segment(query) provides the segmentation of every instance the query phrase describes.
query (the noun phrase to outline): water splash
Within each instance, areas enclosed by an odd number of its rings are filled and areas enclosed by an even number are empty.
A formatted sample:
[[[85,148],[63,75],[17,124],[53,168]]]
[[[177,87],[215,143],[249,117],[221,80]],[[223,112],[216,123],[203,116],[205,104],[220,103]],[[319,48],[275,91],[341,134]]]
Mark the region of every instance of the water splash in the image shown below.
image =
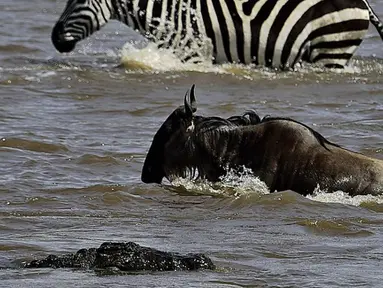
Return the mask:
[[[211,61],[207,59],[202,61],[198,64],[190,62],[183,62],[176,55],[172,49],[159,49],[155,43],[149,43],[145,48],[138,48],[133,44],[128,42],[123,47],[121,53],[121,63],[124,68],[129,71],[150,71],[155,72],[178,71],[191,71],[202,72],[227,73],[219,66],[213,65]]]
[[[229,168],[226,174],[220,178],[220,181],[215,183],[204,180],[195,180],[187,178],[176,178],[171,182],[172,186],[181,187],[193,193],[208,195],[239,197],[246,195],[260,195],[269,194],[270,192],[266,184],[257,177],[254,176],[251,170],[252,169],[244,168],[240,173]]]
[[[370,195],[363,195],[351,196],[347,193],[343,191],[337,191],[329,193],[317,187],[314,191],[312,195],[308,195],[307,198],[311,200],[327,203],[338,203],[356,206],[362,206],[370,203],[377,204],[383,204],[383,195],[376,196]]]
[[[313,77],[319,81],[336,81],[347,77],[353,82],[366,82],[377,81],[381,74],[383,74],[383,63],[382,59],[358,58],[353,59],[350,64],[343,69],[333,69],[323,68],[322,66],[308,63],[303,63],[297,64],[293,70],[287,71],[283,71],[274,68],[258,67],[254,65],[247,65],[235,63],[217,64],[212,64],[211,58],[207,55],[198,58],[199,63],[187,62],[182,62],[179,56],[180,52],[172,49],[159,49],[155,43],[149,42],[147,46],[142,48],[137,48],[136,44],[128,42],[123,47],[121,53],[121,66],[131,73],[140,73],[144,72],[148,73],[175,72],[181,71],[223,74],[233,75],[242,79],[252,80],[263,79],[278,79],[293,78],[299,81],[307,81],[307,77],[311,78]],[[371,78],[372,71],[375,76]]]
[[[189,62],[182,62],[175,51],[171,49],[162,49],[157,47],[155,43],[149,43],[145,48],[138,48],[133,44],[129,42],[123,46],[121,53],[121,65],[129,73],[153,73],[155,74],[167,72],[193,72],[210,73],[232,75],[242,79],[253,80],[263,78],[272,79],[289,78],[293,72],[281,73],[277,69],[262,67],[257,67],[253,65],[247,65],[236,63],[213,64],[210,57],[200,58],[198,63]]]
[[[271,193],[266,184],[257,177],[255,177],[250,169],[243,167],[243,172],[240,172],[229,169],[225,176],[220,177],[220,181],[215,183],[204,180],[197,180],[188,178],[176,178],[171,183],[172,186],[182,188],[191,193],[218,196],[238,198],[244,196],[252,196],[257,195],[262,196]],[[383,209],[383,195],[376,196],[370,195],[363,195],[351,196],[347,193],[343,191],[337,191],[330,193],[324,190],[321,190],[318,185],[311,195],[307,195],[306,198],[310,200],[326,203],[337,203],[355,206],[360,206],[379,211]]]

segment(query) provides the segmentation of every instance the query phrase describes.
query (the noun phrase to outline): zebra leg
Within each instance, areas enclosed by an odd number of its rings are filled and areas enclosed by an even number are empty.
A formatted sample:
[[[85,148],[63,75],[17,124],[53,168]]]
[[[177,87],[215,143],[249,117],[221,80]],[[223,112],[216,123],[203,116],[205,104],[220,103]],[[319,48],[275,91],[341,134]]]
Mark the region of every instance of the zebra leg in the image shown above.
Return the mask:
[[[323,67],[330,69],[344,69],[344,66],[341,65],[337,63],[328,63],[323,65],[325,66]]]
[[[191,38],[191,35],[187,36],[179,42],[180,44],[174,51],[176,55],[182,62],[186,62],[195,64],[199,64],[207,61],[215,63],[214,58],[212,54],[212,48],[209,41],[208,43],[202,39],[193,35]]]

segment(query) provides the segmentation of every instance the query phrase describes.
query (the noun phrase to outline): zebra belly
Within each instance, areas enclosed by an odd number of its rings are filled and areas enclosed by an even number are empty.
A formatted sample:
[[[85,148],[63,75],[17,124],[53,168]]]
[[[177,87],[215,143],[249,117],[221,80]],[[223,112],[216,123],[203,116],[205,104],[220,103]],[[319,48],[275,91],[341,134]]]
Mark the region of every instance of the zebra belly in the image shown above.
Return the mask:
[[[369,22],[368,12],[364,9],[354,8],[344,9],[344,10],[326,14],[320,18],[311,21],[309,26],[307,26],[295,40],[292,49],[302,49],[298,47],[304,47],[308,49],[309,53],[308,62],[320,63],[326,66],[329,64],[342,67],[346,65],[353,55],[359,46],[368,30]],[[296,63],[296,55],[290,55],[287,62]]]
[[[358,48],[368,29],[369,21],[368,11],[360,4],[344,2],[339,6],[338,0],[304,0],[300,1],[284,0],[273,1],[267,0],[258,0],[248,13],[244,10],[242,4],[248,2],[234,1],[238,9],[227,10],[227,6],[223,6],[219,15],[213,4],[214,0],[206,0],[207,5],[205,19],[209,14],[211,22],[206,30],[207,37],[211,39],[214,47],[213,55],[215,63],[237,62],[282,68],[292,67],[301,60],[303,55],[305,60],[322,64],[335,64],[344,67]]]

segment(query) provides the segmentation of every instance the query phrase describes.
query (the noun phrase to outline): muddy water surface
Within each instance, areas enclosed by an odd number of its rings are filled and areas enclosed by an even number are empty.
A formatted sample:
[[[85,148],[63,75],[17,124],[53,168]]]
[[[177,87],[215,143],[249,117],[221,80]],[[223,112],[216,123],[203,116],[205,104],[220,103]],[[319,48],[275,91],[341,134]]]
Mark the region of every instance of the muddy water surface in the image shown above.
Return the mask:
[[[0,116],[0,267],[15,267],[23,261],[51,254],[73,252],[81,248],[97,247],[104,241],[132,241],[159,249],[183,253],[204,252],[218,265],[217,271],[150,273],[104,276],[87,271],[39,269],[0,269],[0,287],[290,287],[378,287],[382,286],[383,198],[368,196],[351,198],[342,190],[328,195],[319,191],[314,196],[304,197],[290,191],[270,194],[258,180],[245,176],[240,178],[230,177],[219,187],[181,181],[172,186],[145,185],[140,182],[140,174],[145,154],[158,127],[176,106],[181,105],[184,93],[194,82],[197,87],[198,114],[229,116],[254,108],[261,116],[267,115],[292,117],[309,125],[331,140],[347,148],[383,159],[383,42],[372,28],[351,67],[342,72],[303,67],[295,72],[279,72],[235,65],[212,66],[207,64],[195,65],[181,64],[169,53],[157,51],[152,45],[139,50],[132,47],[145,47],[144,40],[128,28],[118,23],[112,23],[88,40],[81,43],[72,54],[58,55],[49,40],[51,29],[66,1],[43,0],[38,2],[3,0],[0,6]],[[383,20],[383,0],[369,1]]]

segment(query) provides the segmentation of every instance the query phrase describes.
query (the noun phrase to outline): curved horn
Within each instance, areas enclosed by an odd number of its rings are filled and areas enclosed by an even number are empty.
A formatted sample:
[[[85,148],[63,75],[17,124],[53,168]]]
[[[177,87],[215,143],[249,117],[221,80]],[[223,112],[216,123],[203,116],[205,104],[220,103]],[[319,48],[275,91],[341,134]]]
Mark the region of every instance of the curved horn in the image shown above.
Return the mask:
[[[196,105],[195,90],[195,85],[194,83],[191,87],[190,97],[191,107],[193,112],[196,112],[197,108]]]
[[[191,117],[194,112],[196,112],[197,108],[196,105],[195,88],[195,84],[193,84],[190,89],[186,92],[184,99],[184,105],[186,114]]]
[[[186,115],[191,117],[193,113],[193,111],[192,104],[188,101],[190,101],[190,89],[188,89],[185,95],[184,100],[184,107],[186,114]]]

